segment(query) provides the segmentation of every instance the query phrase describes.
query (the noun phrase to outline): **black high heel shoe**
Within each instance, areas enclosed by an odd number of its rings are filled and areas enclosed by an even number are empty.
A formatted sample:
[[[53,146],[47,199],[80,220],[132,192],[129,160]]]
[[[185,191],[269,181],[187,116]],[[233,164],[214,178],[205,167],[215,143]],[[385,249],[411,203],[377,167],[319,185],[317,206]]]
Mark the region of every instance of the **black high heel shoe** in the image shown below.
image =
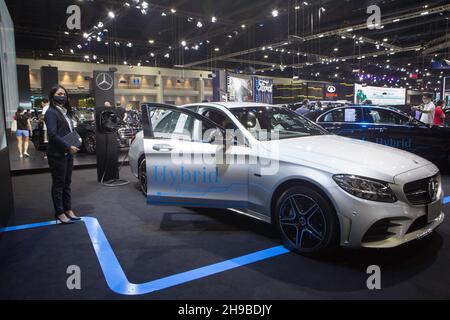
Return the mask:
[[[80,221],[83,219],[79,217],[71,217],[71,216],[66,214],[66,218],[67,217],[72,221],[77,222],[75,221]]]
[[[75,222],[71,220],[66,222],[61,220],[56,214],[55,217],[56,223],[58,223],[58,221],[62,224],[72,224]]]

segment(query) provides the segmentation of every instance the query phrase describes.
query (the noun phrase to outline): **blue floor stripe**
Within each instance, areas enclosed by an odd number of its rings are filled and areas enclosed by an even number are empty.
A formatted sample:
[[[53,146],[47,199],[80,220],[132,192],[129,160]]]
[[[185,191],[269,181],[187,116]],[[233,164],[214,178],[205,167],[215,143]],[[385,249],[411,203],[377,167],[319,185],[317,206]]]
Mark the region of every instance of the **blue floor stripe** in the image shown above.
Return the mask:
[[[446,204],[450,203],[450,196],[448,196],[444,198],[444,204]]]
[[[290,251],[282,246],[278,246],[239,257],[203,267],[141,284],[133,284],[129,282],[110,244],[97,219],[89,217],[83,219],[96,254],[107,283],[110,289],[118,294],[127,295],[141,295],[165,289],[192,281],[261,261],[287,253]],[[0,229],[0,232],[7,232],[30,229],[40,227],[55,225],[55,221],[51,222],[38,223]]]
[[[46,222],[36,223],[24,225],[8,227],[4,228],[0,228],[0,233],[10,232],[15,231],[30,229],[35,228],[49,226],[54,225],[57,223],[54,221],[49,221],[51,222]]]

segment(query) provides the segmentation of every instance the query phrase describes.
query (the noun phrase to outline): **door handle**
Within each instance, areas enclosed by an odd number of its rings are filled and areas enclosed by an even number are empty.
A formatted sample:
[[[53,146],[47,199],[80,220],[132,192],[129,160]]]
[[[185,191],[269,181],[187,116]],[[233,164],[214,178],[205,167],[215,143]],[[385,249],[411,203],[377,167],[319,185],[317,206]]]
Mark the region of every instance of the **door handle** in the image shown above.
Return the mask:
[[[153,146],[153,150],[160,152],[169,152],[173,150],[174,148],[172,146],[163,144],[158,144],[160,145],[155,145]]]

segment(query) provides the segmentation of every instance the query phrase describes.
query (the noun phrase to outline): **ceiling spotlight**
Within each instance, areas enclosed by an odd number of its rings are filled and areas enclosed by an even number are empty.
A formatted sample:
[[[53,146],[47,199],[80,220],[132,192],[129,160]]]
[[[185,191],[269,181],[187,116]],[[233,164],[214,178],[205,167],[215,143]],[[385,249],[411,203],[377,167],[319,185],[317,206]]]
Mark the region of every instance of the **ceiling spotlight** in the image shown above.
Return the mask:
[[[168,53],[163,56],[166,58],[170,58],[170,54]]]
[[[145,1],[144,0],[141,4],[141,7],[144,9],[148,9],[148,3]]]
[[[78,44],[77,47],[78,49],[82,49],[82,45]]]
[[[129,7],[130,7],[130,3],[126,2],[125,1],[124,6]]]
[[[70,49],[70,53],[73,54],[74,54],[74,50],[72,49]]]
[[[150,54],[151,57],[155,57],[155,55],[153,52],[151,53]]]
[[[131,48],[133,45],[131,42],[128,42],[127,45],[127,47]]]
[[[172,8],[171,11],[172,14],[175,14],[177,12],[176,9]]]
[[[89,36],[89,34],[85,32],[84,34],[83,32],[83,36],[86,40]]]
[[[89,55],[85,55],[84,58],[84,59],[88,60],[89,59]]]
[[[203,23],[200,21],[198,21],[197,26],[198,28],[202,28],[203,27]]]
[[[275,8],[272,12],[272,16],[276,18],[277,17],[279,16],[279,11],[276,9]]]
[[[301,7],[297,5],[296,7],[295,5],[295,10],[300,10],[301,8]]]
[[[181,44],[184,48],[187,44],[187,42],[183,40],[182,42],[181,40]]]
[[[69,32],[67,31],[64,32],[65,35],[69,35]]]
[[[266,56],[265,54],[264,59],[268,59],[269,58],[267,54]]]
[[[124,61],[123,64],[126,65],[128,64],[127,61]]]
[[[93,55],[93,60],[97,60],[97,56],[95,55]]]
[[[335,53],[336,52],[340,50],[338,48],[334,48]]]
[[[151,38],[148,42],[151,44],[154,44],[156,42],[152,39]]]
[[[140,61],[137,65],[139,68],[141,65]]]
[[[54,56],[53,53],[49,53],[48,55],[50,56]]]
[[[161,15],[162,16],[164,17],[168,15],[164,12],[162,12]]]
[[[246,27],[245,23],[244,25],[243,23],[241,26],[242,29],[245,29]]]
[[[99,27],[97,28],[103,28],[104,25],[103,22],[98,22],[97,26]]]
[[[217,19],[214,15],[211,19],[212,24],[213,23],[216,23],[217,21]]]
[[[214,50],[215,52],[219,52],[220,50],[217,46]]]
[[[115,13],[111,11],[109,11],[108,14],[109,18],[114,19],[115,17]]]

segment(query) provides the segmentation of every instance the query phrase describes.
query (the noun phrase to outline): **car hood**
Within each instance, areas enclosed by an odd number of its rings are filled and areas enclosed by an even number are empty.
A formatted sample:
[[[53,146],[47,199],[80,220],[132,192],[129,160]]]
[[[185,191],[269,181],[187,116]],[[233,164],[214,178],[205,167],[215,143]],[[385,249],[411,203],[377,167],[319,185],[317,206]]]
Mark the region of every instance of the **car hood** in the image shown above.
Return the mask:
[[[430,162],[418,156],[408,152],[393,148],[369,142],[342,137],[334,135],[323,135],[266,142],[262,142],[266,149],[272,152],[278,152],[280,161],[300,164],[337,174],[337,173],[358,175],[393,183],[395,176],[430,164]]]

